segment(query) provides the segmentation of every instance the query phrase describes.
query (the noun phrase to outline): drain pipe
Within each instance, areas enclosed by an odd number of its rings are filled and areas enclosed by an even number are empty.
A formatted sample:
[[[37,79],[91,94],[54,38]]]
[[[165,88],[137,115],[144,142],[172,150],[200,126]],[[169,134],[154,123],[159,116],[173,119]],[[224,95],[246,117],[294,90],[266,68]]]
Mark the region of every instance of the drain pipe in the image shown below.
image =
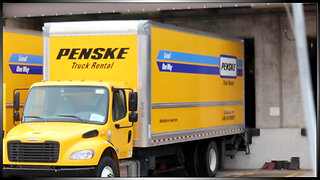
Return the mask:
[[[317,168],[316,165],[316,157],[317,153],[316,148],[316,117],[315,108],[313,100],[313,95],[311,81],[311,75],[310,71],[309,58],[307,48],[307,44],[305,27],[305,23],[303,5],[300,3],[294,3],[292,5],[294,24],[294,30],[296,46],[296,50],[298,63],[300,84],[300,90],[302,101],[305,123],[306,123],[307,133],[309,144],[309,149],[310,149],[312,165],[314,177],[316,177]]]

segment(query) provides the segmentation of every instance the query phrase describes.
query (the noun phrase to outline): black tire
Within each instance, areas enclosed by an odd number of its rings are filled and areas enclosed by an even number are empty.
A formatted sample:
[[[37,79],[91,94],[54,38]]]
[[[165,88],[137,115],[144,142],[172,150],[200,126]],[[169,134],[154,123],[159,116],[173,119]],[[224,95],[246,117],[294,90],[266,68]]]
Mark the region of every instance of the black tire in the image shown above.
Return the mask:
[[[218,162],[218,170],[224,170],[225,168],[225,139],[221,139],[218,141],[216,141],[216,143],[218,147],[218,151],[219,155],[218,158],[219,156],[218,160],[219,164]]]
[[[189,176],[192,177],[197,177],[199,176],[197,168],[198,164],[198,145],[197,143],[193,143],[186,147],[184,152],[185,156],[185,168],[188,173]]]
[[[95,170],[95,174],[94,172],[95,177],[119,177],[118,170],[115,162],[112,158],[108,156],[104,156],[100,161],[98,165]]]
[[[213,141],[209,142],[204,142],[199,145],[198,154],[198,172],[200,177],[215,177],[218,168],[219,160],[218,156],[219,158],[218,149],[216,143]]]

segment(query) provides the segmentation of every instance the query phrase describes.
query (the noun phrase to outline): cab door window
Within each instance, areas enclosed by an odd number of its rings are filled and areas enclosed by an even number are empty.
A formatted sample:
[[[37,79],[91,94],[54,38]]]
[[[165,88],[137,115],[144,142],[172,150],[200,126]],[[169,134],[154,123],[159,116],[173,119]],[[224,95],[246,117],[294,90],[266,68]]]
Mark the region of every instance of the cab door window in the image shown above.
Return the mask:
[[[126,116],[127,112],[126,107],[126,99],[124,90],[117,90],[114,92],[113,99],[113,106],[112,104],[113,112],[113,121],[117,121],[122,119]]]

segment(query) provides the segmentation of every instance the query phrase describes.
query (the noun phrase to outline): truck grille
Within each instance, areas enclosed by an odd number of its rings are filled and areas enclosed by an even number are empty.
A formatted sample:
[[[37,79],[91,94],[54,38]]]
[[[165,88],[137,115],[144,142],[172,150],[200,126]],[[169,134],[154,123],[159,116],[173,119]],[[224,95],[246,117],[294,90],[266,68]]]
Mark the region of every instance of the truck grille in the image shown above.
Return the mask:
[[[10,161],[13,162],[47,162],[54,163],[58,161],[59,153],[59,143],[57,142],[51,141],[47,141],[43,143],[23,143],[19,141],[9,141],[8,144],[8,156]]]

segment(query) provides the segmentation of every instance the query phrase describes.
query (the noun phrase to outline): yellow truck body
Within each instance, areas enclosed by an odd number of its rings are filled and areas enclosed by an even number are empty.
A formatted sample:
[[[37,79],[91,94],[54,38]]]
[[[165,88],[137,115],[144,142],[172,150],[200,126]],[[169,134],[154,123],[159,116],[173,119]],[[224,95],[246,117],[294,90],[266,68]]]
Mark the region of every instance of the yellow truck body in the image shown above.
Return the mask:
[[[243,104],[244,96],[243,90],[244,86],[243,81],[242,65],[243,59],[243,43],[223,39],[166,29],[159,27],[152,27],[151,30],[151,88],[151,104],[152,108],[151,112],[152,116],[151,121],[151,136],[154,144],[162,143],[162,141],[178,141],[177,138],[188,136],[187,139],[198,137],[202,134],[202,138],[209,137],[218,130],[229,131],[237,131],[244,127],[244,108]],[[235,72],[233,76],[225,77],[221,74],[222,68],[221,63],[221,59],[232,62],[235,67]],[[168,137],[164,134],[170,134]]]
[[[93,21],[91,22],[73,22],[45,23],[43,30],[44,42],[44,64],[43,75],[45,82],[37,83],[33,85],[29,93],[30,99],[34,96],[36,102],[42,102],[45,96],[39,91],[37,95],[32,95],[38,88],[61,88],[60,93],[66,95],[70,95],[75,103],[80,106],[93,101],[86,95],[66,93],[64,88],[71,87],[85,87],[104,88],[104,92],[109,93],[107,116],[99,119],[100,123],[62,122],[53,122],[41,120],[40,114],[35,109],[32,115],[28,109],[24,111],[22,124],[12,129],[4,141],[4,165],[34,165],[58,167],[99,167],[104,155],[109,150],[117,165],[120,174],[120,161],[136,158],[135,152],[161,146],[234,135],[244,133],[245,129],[244,112],[244,66],[243,43],[240,39],[226,38],[212,34],[146,21]],[[50,142],[56,142],[59,147],[57,161],[44,162],[32,161],[22,162],[10,157],[9,146],[10,142],[27,144],[31,143],[35,144]],[[129,120],[129,105],[124,106],[127,113],[118,121],[114,121],[113,102],[116,88],[125,90],[124,100],[130,101],[128,89],[138,93],[137,105],[138,121],[131,128]],[[76,160],[71,158],[73,153],[88,149],[95,154],[90,159]],[[97,135],[89,139],[80,136],[97,129]],[[101,94],[102,90],[96,89],[94,94]],[[34,122],[27,122],[27,114]],[[38,111],[43,111],[45,104]]]
[[[13,90],[19,88],[29,88],[33,83],[41,81],[43,78],[42,72],[43,56],[43,42],[42,33],[38,31],[24,30],[21,29],[3,28],[3,92],[3,96],[4,106],[3,115],[4,119],[3,123],[4,137],[8,132],[8,131],[14,127],[13,118],[13,111],[12,107],[13,103]],[[23,106],[27,93],[27,91],[21,91],[21,102]],[[22,108],[20,112],[22,114]],[[16,122],[17,125],[20,122]]]

